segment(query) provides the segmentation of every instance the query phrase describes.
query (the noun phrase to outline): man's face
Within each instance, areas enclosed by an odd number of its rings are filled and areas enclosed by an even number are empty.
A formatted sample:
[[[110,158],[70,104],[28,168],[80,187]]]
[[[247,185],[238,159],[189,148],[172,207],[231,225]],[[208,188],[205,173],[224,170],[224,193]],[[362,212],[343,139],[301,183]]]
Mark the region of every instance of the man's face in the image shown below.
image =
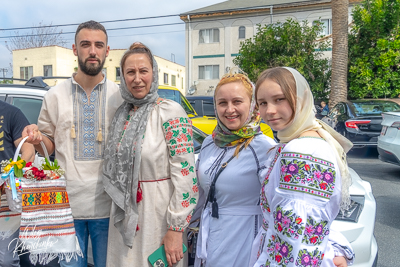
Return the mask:
[[[105,33],[100,30],[82,29],[76,37],[76,44],[73,45],[73,50],[74,54],[78,57],[78,61],[80,70],[87,75],[94,76],[99,74],[103,68],[105,60],[109,53],[109,46],[107,46],[107,38]]]

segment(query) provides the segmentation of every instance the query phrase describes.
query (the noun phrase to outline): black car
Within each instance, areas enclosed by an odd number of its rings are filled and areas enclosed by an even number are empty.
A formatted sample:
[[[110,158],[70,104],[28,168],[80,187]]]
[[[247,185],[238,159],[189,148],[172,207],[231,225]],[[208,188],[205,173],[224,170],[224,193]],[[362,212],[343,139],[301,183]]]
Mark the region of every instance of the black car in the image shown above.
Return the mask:
[[[188,96],[186,97],[190,103],[194,108],[199,116],[202,116],[215,117],[214,105],[214,101],[213,96]]]
[[[367,99],[361,100],[352,100],[341,102],[334,106],[327,116],[322,119],[322,120],[330,125],[338,132],[347,138],[353,143],[355,147],[373,146],[377,146],[378,137],[380,134],[382,127],[381,123],[382,121],[382,117],[381,113],[400,109],[400,106],[396,103],[391,101]]]

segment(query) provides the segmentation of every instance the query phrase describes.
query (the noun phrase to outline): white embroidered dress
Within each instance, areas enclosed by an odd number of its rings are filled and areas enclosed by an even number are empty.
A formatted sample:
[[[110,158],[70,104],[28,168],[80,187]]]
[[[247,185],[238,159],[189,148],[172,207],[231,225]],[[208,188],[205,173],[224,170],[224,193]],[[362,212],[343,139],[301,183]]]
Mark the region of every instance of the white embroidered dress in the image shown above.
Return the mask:
[[[148,260],[148,256],[161,246],[161,242],[168,229],[179,231],[184,231],[189,223],[198,198],[198,190],[195,170],[192,123],[180,105],[172,100],[163,100],[158,102],[150,113],[142,145],[139,182],[143,198],[138,204],[138,229],[135,236],[132,249],[126,246],[119,231],[114,225],[112,218],[110,222],[107,257],[107,266],[130,267],[140,267],[151,266]],[[176,266],[187,266],[187,252],[184,257]],[[114,213],[116,205],[113,201],[111,211],[111,219]],[[185,231],[183,237],[186,244]]]
[[[211,203],[203,211],[204,201],[208,194],[211,182],[223,163],[229,160],[237,147],[220,148],[215,145],[211,136],[207,137],[203,143],[201,152],[199,156],[197,173],[201,189],[199,203],[193,218],[197,217],[201,211],[201,227],[197,242],[196,256],[202,258],[196,258],[195,266],[199,266],[203,257],[203,266],[211,267],[218,266],[243,267],[248,265],[252,243],[261,225],[262,218],[259,200],[261,186],[260,181],[263,168],[262,162],[267,160],[267,151],[277,144],[270,138],[260,134],[253,139],[248,147],[239,153],[239,158],[235,157],[221,173],[216,183],[215,193],[219,209],[219,218],[211,217]]]
[[[334,240],[336,235],[342,235],[339,233],[335,233],[329,229],[332,222],[338,214],[341,196],[341,178],[336,159],[331,148],[327,142],[321,138],[304,137],[293,140],[282,148],[281,144],[274,150],[269,153],[270,157],[266,165],[268,166],[275,161],[274,167],[265,171],[262,182],[261,202],[264,218],[263,226],[253,244],[251,267],[256,259],[255,267],[278,266],[287,267],[294,266],[298,267],[305,266],[329,266],[333,267],[334,249],[328,239]]]

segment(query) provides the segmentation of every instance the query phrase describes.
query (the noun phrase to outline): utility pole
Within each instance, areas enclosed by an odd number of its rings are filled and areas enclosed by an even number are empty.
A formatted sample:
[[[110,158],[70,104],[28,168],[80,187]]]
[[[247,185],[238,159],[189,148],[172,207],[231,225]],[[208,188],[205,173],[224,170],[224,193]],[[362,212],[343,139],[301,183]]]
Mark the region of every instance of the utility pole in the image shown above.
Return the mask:
[[[8,69],[6,68],[0,68],[0,73],[2,70],[3,74],[3,78],[5,78],[5,73],[9,72],[8,71]]]

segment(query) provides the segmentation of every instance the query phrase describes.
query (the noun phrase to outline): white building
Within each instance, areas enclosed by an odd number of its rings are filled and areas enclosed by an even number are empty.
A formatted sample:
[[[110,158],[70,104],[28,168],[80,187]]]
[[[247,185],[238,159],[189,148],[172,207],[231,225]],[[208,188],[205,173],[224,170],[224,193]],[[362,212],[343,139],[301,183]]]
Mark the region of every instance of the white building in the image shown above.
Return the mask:
[[[181,14],[180,18],[186,23],[186,69],[188,93],[196,95],[212,95],[215,87],[221,76],[234,66],[233,60],[238,54],[240,47],[240,42],[253,36],[256,32],[258,24],[264,25],[284,21],[289,17],[298,21],[307,20],[310,24],[320,19],[325,26],[323,35],[331,35],[331,20],[332,16],[331,7],[331,0],[246,0],[229,0],[224,2]],[[360,3],[362,0],[349,0],[349,23],[351,19],[351,11],[354,5]],[[326,56],[331,57],[331,52],[327,51]]]

